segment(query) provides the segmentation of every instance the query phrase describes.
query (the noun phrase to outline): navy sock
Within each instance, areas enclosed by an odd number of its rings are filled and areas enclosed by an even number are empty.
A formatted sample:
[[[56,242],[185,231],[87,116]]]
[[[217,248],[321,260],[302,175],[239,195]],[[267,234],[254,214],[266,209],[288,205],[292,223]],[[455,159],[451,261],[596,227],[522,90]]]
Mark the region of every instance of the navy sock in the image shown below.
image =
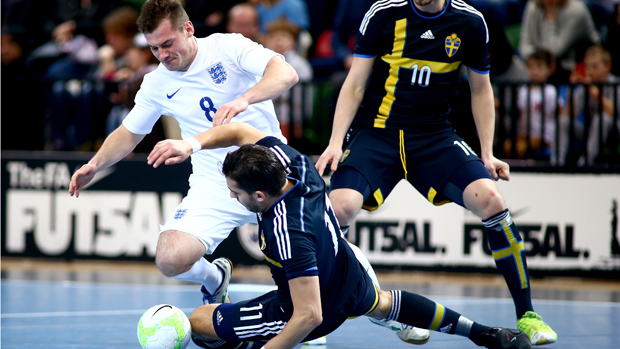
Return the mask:
[[[516,226],[512,221],[509,210],[507,209],[483,221],[487,238],[489,242],[497,268],[503,275],[511,294],[515,304],[517,319],[521,318],[527,311],[532,311],[533,307],[531,301],[531,291],[524,247],[522,239]]]
[[[387,319],[396,321],[419,328],[422,328],[445,333],[454,334],[461,316],[460,314],[438,303],[420,295],[404,291],[396,290],[392,290],[392,307]]]

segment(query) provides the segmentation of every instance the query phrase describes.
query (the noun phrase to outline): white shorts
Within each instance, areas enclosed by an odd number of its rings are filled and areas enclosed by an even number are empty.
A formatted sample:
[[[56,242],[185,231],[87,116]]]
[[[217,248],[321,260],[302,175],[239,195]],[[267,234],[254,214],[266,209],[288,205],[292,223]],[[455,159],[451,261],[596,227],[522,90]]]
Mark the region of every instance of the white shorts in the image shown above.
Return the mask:
[[[169,230],[175,230],[187,233],[196,237],[204,244],[207,254],[212,254],[218,245],[237,227],[250,223],[257,223],[256,214],[248,210],[235,199],[230,197],[230,191],[223,180],[214,180],[208,177],[191,175],[190,180],[190,188],[187,195],[167,219],[164,225],[160,225],[160,233]]]

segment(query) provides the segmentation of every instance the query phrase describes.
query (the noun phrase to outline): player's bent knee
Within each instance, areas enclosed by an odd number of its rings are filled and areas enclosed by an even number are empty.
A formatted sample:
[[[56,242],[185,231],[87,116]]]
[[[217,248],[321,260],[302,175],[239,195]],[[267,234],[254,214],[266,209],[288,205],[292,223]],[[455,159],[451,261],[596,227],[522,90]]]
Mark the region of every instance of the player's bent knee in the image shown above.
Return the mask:
[[[216,304],[208,304],[199,307],[195,309],[189,317],[190,322],[192,331],[192,336],[202,340],[218,340],[212,321],[213,312],[217,306]]]
[[[335,189],[330,194],[330,200],[332,204],[334,212],[341,225],[349,225],[350,223],[361,209],[363,202],[363,197],[361,193],[351,189]]]
[[[187,233],[176,231],[166,231],[161,233],[158,242],[156,254],[156,265],[165,276],[172,277],[181,274],[189,270],[195,262],[201,258],[205,252],[205,247],[197,238]]]
[[[481,179],[471,184],[465,189],[464,198],[465,206],[472,211],[484,219],[485,219],[506,209],[504,200],[498,189],[492,181],[484,179]]]

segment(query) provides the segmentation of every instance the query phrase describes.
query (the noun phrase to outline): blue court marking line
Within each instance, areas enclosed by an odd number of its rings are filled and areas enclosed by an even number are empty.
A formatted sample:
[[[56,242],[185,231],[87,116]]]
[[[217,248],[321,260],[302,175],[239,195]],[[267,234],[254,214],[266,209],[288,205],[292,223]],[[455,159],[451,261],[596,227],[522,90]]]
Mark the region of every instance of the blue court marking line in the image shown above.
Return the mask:
[[[119,289],[136,288],[146,288],[152,291],[154,287],[159,289],[159,290],[196,293],[196,285],[159,285],[127,284],[107,283],[64,281],[60,282],[48,281],[20,280],[2,280],[2,285],[6,286],[13,285],[50,285],[59,286],[69,288],[90,288],[94,287],[99,288],[115,288]],[[82,316],[109,316],[136,315],[142,314],[145,310],[143,309],[134,309],[130,310],[79,311],[63,312],[42,312],[20,313],[1,313],[0,318],[6,319],[15,318],[71,317]],[[434,300],[446,303],[489,304],[504,304],[513,305],[512,299],[506,298],[451,297],[424,295]],[[616,308],[620,308],[620,303],[608,302],[572,301],[560,300],[535,299],[533,303],[544,303],[538,305],[566,305],[594,307]],[[229,292],[241,292],[262,294],[276,289],[275,285],[241,284],[229,284]],[[191,312],[194,308],[180,308],[185,312]]]

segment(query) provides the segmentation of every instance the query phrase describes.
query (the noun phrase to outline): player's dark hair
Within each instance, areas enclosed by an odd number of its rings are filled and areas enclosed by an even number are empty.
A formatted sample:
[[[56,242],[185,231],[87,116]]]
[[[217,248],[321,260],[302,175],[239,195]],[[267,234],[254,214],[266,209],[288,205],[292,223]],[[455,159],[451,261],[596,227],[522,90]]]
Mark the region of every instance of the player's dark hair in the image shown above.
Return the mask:
[[[249,193],[253,193],[256,191],[263,191],[271,196],[275,196],[279,194],[286,181],[286,173],[285,169],[273,152],[266,147],[253,144],[245,144],[237,150],[228,154],[225,159],[222,167],[222,171],[225,176],[235,181],[241,189]]]
[[[144,33],[151,33],[156,30],[163,20],[169,19],[173,29],[182,31],[186,22],[190,20],[180,1],[176,0],[147,0],[142,7],[141,13],[137,21],[138,28]]]

